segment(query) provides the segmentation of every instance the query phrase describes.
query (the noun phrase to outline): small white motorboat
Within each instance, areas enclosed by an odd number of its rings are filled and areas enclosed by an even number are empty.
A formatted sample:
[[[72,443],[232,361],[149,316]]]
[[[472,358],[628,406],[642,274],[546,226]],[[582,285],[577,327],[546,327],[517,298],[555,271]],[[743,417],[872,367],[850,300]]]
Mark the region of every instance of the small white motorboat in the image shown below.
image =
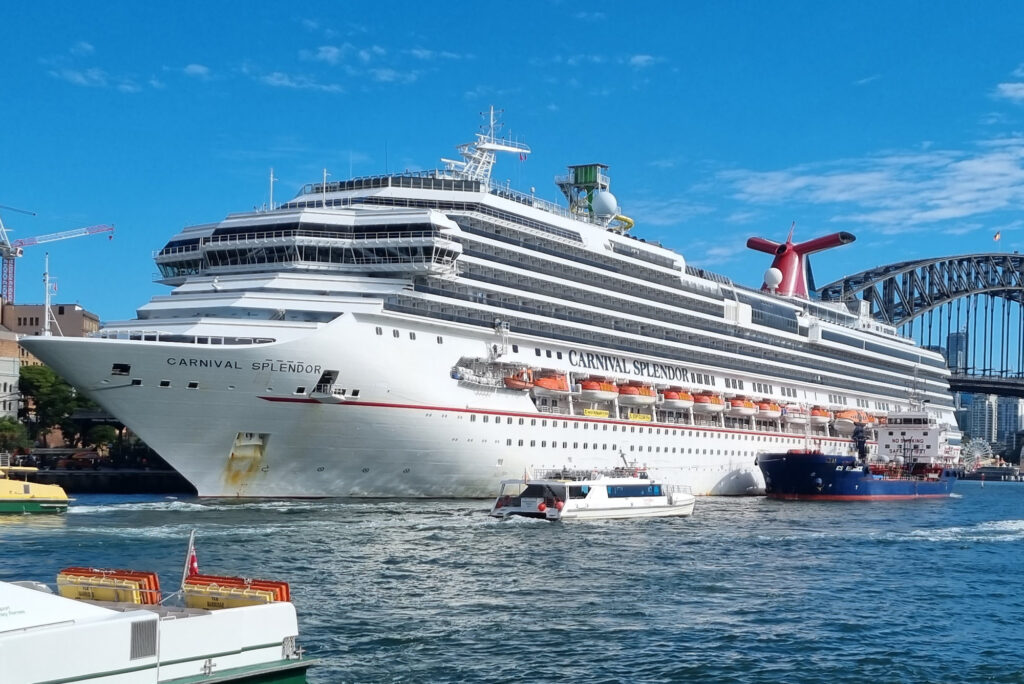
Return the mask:
[[[657,482],[649,477],[645,469],[630,466],[603,470],[562,469],[539,471],[534,476],[521,479],[502,481],[499,493],[489,514],[496,517],[518,516],[557,520],[620,518],[645,518],[669,516],[690,516],[694,510],[695,498],[688,487]]]

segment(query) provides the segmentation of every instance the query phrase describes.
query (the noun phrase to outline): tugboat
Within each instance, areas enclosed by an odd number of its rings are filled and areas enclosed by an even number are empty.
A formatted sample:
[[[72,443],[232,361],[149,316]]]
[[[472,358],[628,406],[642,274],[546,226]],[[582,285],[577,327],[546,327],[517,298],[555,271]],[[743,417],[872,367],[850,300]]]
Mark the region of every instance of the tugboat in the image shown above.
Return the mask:
[[[936,418],[922,409],[888,415],[886,425],[878,427],[879,457],[872,460],[867,457],[865,425],[858,422],[851,432],[858,454],[843,455],[827,454],[811,449],[794,449],[787,452],[762,454],[756,461],[766,480],[766,495],[773,499],[848,501],[893,500],[949,497],[960,472],[957,462],[958,449],[948,444],[946,426],[937,424]]]

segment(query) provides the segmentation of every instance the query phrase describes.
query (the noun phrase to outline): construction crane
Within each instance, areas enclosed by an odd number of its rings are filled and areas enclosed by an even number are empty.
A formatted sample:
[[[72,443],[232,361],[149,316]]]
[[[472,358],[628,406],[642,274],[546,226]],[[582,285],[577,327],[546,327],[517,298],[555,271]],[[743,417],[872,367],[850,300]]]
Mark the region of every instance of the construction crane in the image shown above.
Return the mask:
[[[111,238],[114,231],[114,226],[103,224],[90,226],[11,241],[1,218],[0,221],[0,256],[2,256],[2,274],[0,274],[0,297],[4,303],[13,303],[15,296],[15,260],[23,255],[24,247],[72,238],[104,233],[110,233]],[[11,207],[0,205],[0,209],[6,209],[29,215],[36,213]]]

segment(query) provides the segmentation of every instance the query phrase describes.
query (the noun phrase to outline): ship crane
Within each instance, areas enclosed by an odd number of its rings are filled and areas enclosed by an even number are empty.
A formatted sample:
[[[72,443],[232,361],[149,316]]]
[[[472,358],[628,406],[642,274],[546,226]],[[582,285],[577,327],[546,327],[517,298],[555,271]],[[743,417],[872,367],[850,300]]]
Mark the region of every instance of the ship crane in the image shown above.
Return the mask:
[[[11,241],[1,218],[0,220],[0,256],[2,256],[2,275],[0,275],[0,297],[4,303],[13,303],[15,296],[15,268],[16,258],[22,256],[25,247],[61,240],[103,233],[110,233],[111,238],[115,228],[111,225],[102,224],[84,227]],[[11,210],[30,215],[35,213],[1,205],[0,208]]]

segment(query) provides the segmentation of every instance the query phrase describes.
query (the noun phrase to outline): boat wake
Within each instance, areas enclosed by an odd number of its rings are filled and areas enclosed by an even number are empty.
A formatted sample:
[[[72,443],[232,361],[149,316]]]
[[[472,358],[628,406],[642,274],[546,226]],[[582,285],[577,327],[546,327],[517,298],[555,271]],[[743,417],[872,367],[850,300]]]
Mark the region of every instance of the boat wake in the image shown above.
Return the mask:
[[[998,543],[1015,542],[1024,540],[1024,519],[989,521],[969,526],[958,526],[928,530],[916,530],[905,536],[912,539],[936,542],[977,542]]]

